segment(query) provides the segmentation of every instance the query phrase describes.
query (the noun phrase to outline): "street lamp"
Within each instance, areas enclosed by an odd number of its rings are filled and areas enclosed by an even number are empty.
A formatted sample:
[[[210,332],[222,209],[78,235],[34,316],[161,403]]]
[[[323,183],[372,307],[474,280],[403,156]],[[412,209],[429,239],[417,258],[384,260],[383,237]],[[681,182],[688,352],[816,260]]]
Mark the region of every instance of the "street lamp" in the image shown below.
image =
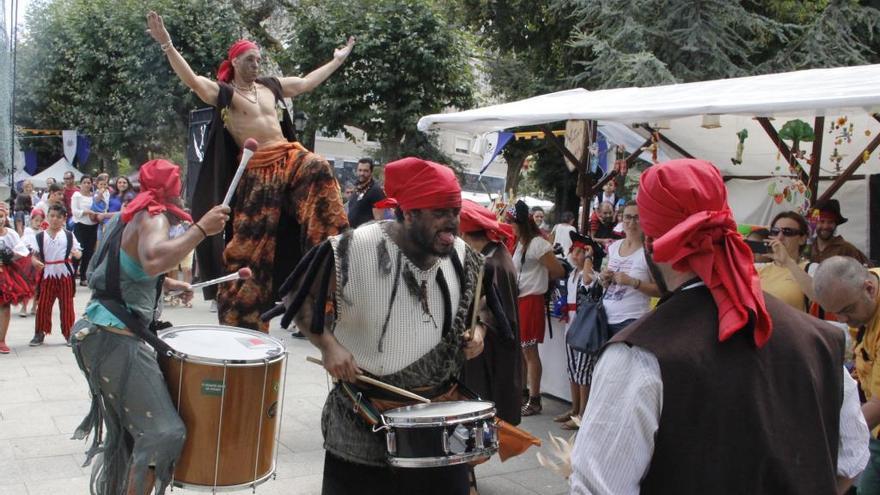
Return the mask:
[[[294,111],[293,121],[294,127],[298,138],[304,131],[308,121],[308,117],[306,113],[300,110]]]

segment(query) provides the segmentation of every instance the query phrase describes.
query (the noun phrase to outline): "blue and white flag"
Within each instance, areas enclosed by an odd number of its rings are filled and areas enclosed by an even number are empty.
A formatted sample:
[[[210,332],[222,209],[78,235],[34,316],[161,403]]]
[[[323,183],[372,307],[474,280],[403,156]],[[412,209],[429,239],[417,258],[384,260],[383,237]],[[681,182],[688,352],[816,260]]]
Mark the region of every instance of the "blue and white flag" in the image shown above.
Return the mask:
[[[504,131],[488,133],[485,138],[486,146],[483,156],[484,158],[479,174],[482,175],[489,166],[500,153],[509,141],[514,137],[514,133]]]
[[[69,164],[73,164],[77,148],[77,130],[63,130],[62,133],[63,148],[64,156]]]

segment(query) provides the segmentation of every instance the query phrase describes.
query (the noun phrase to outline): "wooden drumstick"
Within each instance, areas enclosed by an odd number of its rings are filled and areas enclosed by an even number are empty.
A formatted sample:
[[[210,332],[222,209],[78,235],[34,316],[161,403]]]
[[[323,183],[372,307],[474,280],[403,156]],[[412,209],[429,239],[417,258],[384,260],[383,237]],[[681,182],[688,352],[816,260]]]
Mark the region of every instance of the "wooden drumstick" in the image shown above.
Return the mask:
[[[464,339],[469,341],[472,337],[472,334],[477,324],[479,313],[479,301],[481,297],[485,265],[482,265],[478,275],[476,291],[475,289],[474,307],[471,324],[464,334]]]
[[[396,394],[425,403],[431,403],[431,400],[419,395],[398,387],[396,387],[378,380],[361,374],[357,375],[358,380]],[[308,356],[306,358],[307,361],[318,365],[323,366],[324,362],[320,359]]]

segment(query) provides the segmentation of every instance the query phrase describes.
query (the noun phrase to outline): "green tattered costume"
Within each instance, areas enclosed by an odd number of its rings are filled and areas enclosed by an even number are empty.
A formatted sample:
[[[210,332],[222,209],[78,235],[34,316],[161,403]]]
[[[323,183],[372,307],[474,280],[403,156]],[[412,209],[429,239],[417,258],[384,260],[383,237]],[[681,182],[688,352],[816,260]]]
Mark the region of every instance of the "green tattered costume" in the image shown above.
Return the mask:
[[[182,450],[186,429],[172,402],[156,359],[156,352],[141,339],[109,332],[104,327],[126,328],[125,324],[99,302],[96,294],[108,289],[108,266],[117,260],[122,302],[134,316],[145,322],[151,322],[155,314],[160,277],[148,277],[138,263],[118,247],[119,243],[109,241],[115,232],[119,238],[125,226],[117,216],[108,224],[108,241],[103,243],[90,264],[89,286],[93,291],[92,299],[86,309],[86,318],[78,321],[74,328],[73,352],[89,384],[92,400],[90,412],[74,433],[73,439],[83,439],[93,433],[92,443],[86,454],[86,466],[96,457],[90,485],[92,495],[117,495],[126,492],[129,472],[133,472],[137,493],[143,493],[147,470],[154,467],[156,478],[155,493],[162,495],[170,482],[174,463]],[[114,247],[119,250],[118,259],[107,254]]]

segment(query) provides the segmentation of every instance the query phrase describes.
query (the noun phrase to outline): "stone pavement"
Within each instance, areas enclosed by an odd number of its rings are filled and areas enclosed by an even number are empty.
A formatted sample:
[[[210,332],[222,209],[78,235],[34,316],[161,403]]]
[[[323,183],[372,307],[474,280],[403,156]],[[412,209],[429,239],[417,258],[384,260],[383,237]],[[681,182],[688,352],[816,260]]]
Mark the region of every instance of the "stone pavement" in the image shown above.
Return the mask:
[[[89,409],[88,389],[69,349],[65,345],[57,327],[57,309],[54,317],[55,333],[47,337],[44,346],[32,348],[27,345],[33,334],[34,317],[20,318],[14,310],[7,340],[13,353],[0,356],[0,495],[87,495],[91,467],[82,467],[86,442],[70,440],[71,434]],[[321,368],[305,361],[305,356],[318,354],[307,341],[292,339],[288,333],[274,325],[270,333],[285,342],[289,355],[285,398],[276,477],[257,488],[257,495],[296,494],[320,494],[323,458],[320,414],[330,383]],[[541,450],[548,456],[547,432],[564,433],[550,419],[565,409],[564,403],[544,399],[544,414],[524,419],[522,427],[543,439],[544,446],[502,463],[495,457],[477,468],[478,486],[482,495],[561,494],[568,492],[566,481],[538,465],[535,453]],[[216,323],[216,314],[208,311],[208,303],[196,299],[193,309],[167,308],[163,318],[178,325]],[[87,302],[88,290],[79,287],[75,308],[80,312]],[[199,493],[175,488],[173,493]]]

